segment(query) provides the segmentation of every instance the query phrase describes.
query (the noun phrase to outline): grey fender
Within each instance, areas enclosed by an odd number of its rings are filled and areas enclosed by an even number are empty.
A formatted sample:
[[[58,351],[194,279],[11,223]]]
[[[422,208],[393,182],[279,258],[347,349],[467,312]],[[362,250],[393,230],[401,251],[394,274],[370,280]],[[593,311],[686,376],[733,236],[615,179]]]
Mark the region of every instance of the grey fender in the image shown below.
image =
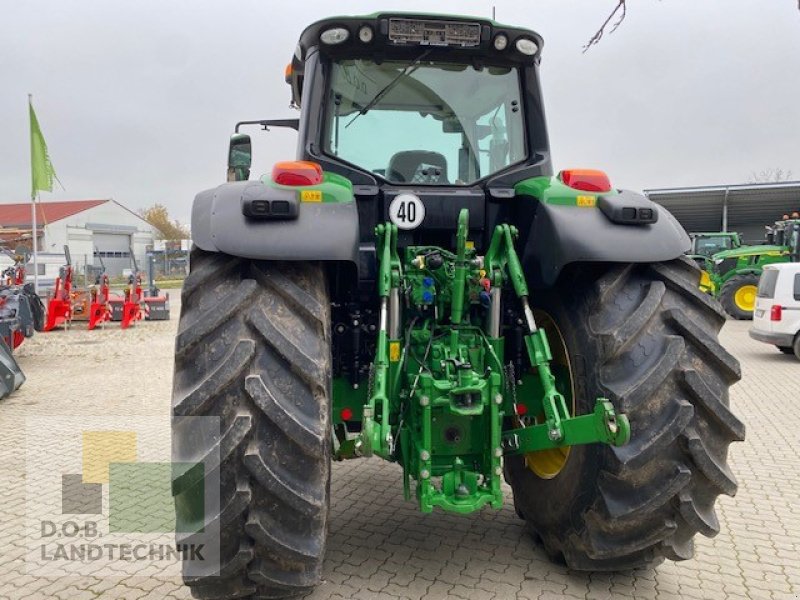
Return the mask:
[[[197,247],[210,252],[220,252],[249,259],[348,261],[357,263],[358,253],[359,219],[355,202],[335,203],[299,203],[296,218],[271,220],[255,219],[244,216],[242,207],[245,198],[286,198],[285,192],[256,181],[227,183],[197,194],[193,203],[191,225],[193,241]]]
[[[524,247],[522,261],[529,281],[536,287],[549,287],[553,285],[564,267],[572,263],[585,262],[646,263],[672,260],[686,253],[691,247],[690,238],[672,214],[663,207],[634,192],[622,191],[619,195],[607,196],[609,201],[619,205],[653,210],[657,220],[649,223],[624,223],[611,221],[618,216],[602,208],[604,197],[599,197],[597,209],[543,203],[531,198],[537,205],[528,236],[523,235]]]

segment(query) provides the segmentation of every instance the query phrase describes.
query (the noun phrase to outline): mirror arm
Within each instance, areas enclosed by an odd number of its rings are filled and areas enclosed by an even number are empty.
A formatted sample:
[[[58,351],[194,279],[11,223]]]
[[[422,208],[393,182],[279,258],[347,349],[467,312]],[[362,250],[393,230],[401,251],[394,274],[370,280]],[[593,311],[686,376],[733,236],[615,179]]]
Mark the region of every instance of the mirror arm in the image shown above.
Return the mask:
[[[299,130],[299,119],[271,119],[265,120],[242,121],[237,123],[235,127],[235,133],[239,133],[240,126],[245,125],[258,125],[265,131],[269,131],[269,127],[283,127]]]

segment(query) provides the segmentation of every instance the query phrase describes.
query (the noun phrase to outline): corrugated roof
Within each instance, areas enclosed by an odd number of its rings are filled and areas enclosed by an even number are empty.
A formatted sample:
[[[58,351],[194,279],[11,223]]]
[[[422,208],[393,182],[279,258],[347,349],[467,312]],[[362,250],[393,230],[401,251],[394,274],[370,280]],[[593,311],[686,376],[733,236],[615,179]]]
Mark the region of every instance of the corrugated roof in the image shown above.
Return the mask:
[[[37,225],[54,222],[110,201],[106,199],[98,199],[96,200],[82,200],[47,202],[37,202]],[[32,215],[30,202],[25,203],[0,204],[0,227],[30,228]]]
[[[785,214],[800,210],[800,181],[760,184],[743,184],[645,190],[645,194],[652,200],[664,206],[674,215],[687,231],[716,231],[721,228],[723,208],[727,192],[728,218],[728,229],[734,231],[744,228],[752,232],[763,231],[763,226],[778,220]]]

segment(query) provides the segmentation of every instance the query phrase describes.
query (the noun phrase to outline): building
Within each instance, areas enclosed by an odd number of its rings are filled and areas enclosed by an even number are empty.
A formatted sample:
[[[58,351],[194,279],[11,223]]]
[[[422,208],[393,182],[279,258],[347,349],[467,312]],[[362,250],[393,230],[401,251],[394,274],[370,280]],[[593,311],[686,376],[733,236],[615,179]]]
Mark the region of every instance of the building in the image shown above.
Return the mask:
[[[790,182],[654,189],[644,190],[645,195],[653,201],[664,206],[672,213],[688,232],[705,232],[728,231],[741,233],[745,241],[753,243],[764,242],[765,226],[780,220],[783,215],[800,210],[800,180]]]
[[[86,273],[103,264],[110,276],[121,275],[125,269],[132,269],[131,251],[140,268],[144,269],[147,250],[153,248],[156,229],[141,217],[112,199],[37,202],[37,226],[38,250],[44,254],[63,254],[64,245],[68,246],[73,264],[79,273]],[[31,216],[31,203],[0,204],[0,238],[12,249],[20,242],[30,247]]]

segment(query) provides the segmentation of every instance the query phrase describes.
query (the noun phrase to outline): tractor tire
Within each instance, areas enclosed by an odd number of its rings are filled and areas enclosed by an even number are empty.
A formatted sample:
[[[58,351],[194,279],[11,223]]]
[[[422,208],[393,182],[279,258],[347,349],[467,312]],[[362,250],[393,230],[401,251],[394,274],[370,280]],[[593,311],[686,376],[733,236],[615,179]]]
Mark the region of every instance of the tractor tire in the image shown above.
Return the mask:
[[[753,305],[750,309],[749,300],[743,305],[741,301],[736,299],[742,297],[742,290],[758,287],[759,275],[754,273],[746,273],[731,277],[721,288],[719,296],[719,300],[728,315],[737,320],[751,320],[753,317],[753,313],[755,302],[755,290],[752,289]],[[749,298],[751,294],[748,293],[743,296]]]
[[[720,530],[714,507],[718,494],[734,495],[738,485],[726,462],[729,443],[744,440],[745,427],[729,410],[728,388],[741,378],[739,363],[718,343],[717,335],[726,318],[717,302],[698,290],[699,270],[690,259],[680,258],[666,263],[604,266],[582,266],[569,270],[550,293],[531,294],[538,311],[546,313],[556,325],[561,339],[549,340],[555,356],[562,346],[570,371],[575,414],[591,414],[597,397],[606,397],[631,420],[631,441],[621,448],[598,444],[571,447],[560,469],[548,478],[537,475],[530,455],[506,459],[506,476],[513,489],[515,506],[550,558],[576,570],[612,571],[654,566],[665,559],[686,560],[693,556],[693,538],[697,532],[713,537]]]
[[[328,526],[331,456],[330,430],[331,390],[330,310],[325,273],[318,263],[253,261],[194,249],[191,255],[191,271],[183,286],[181,315],[176,343],[173,400],[173,461],[193,464],[213,455],[219,478],[219,508],[199,518],[205,530],[219,529],[219,569],[199,574],[184,556],[184,581],[195,598],[211,599],[291,597],[309,592],[320,580]],[[172,480],[178,522],[192,521],[190,496],[207,483],[179,475]],[[218,417],[218,432],[209,434],[181,417]],[[177,534],[178,545],[186,547],[193,534]]]

